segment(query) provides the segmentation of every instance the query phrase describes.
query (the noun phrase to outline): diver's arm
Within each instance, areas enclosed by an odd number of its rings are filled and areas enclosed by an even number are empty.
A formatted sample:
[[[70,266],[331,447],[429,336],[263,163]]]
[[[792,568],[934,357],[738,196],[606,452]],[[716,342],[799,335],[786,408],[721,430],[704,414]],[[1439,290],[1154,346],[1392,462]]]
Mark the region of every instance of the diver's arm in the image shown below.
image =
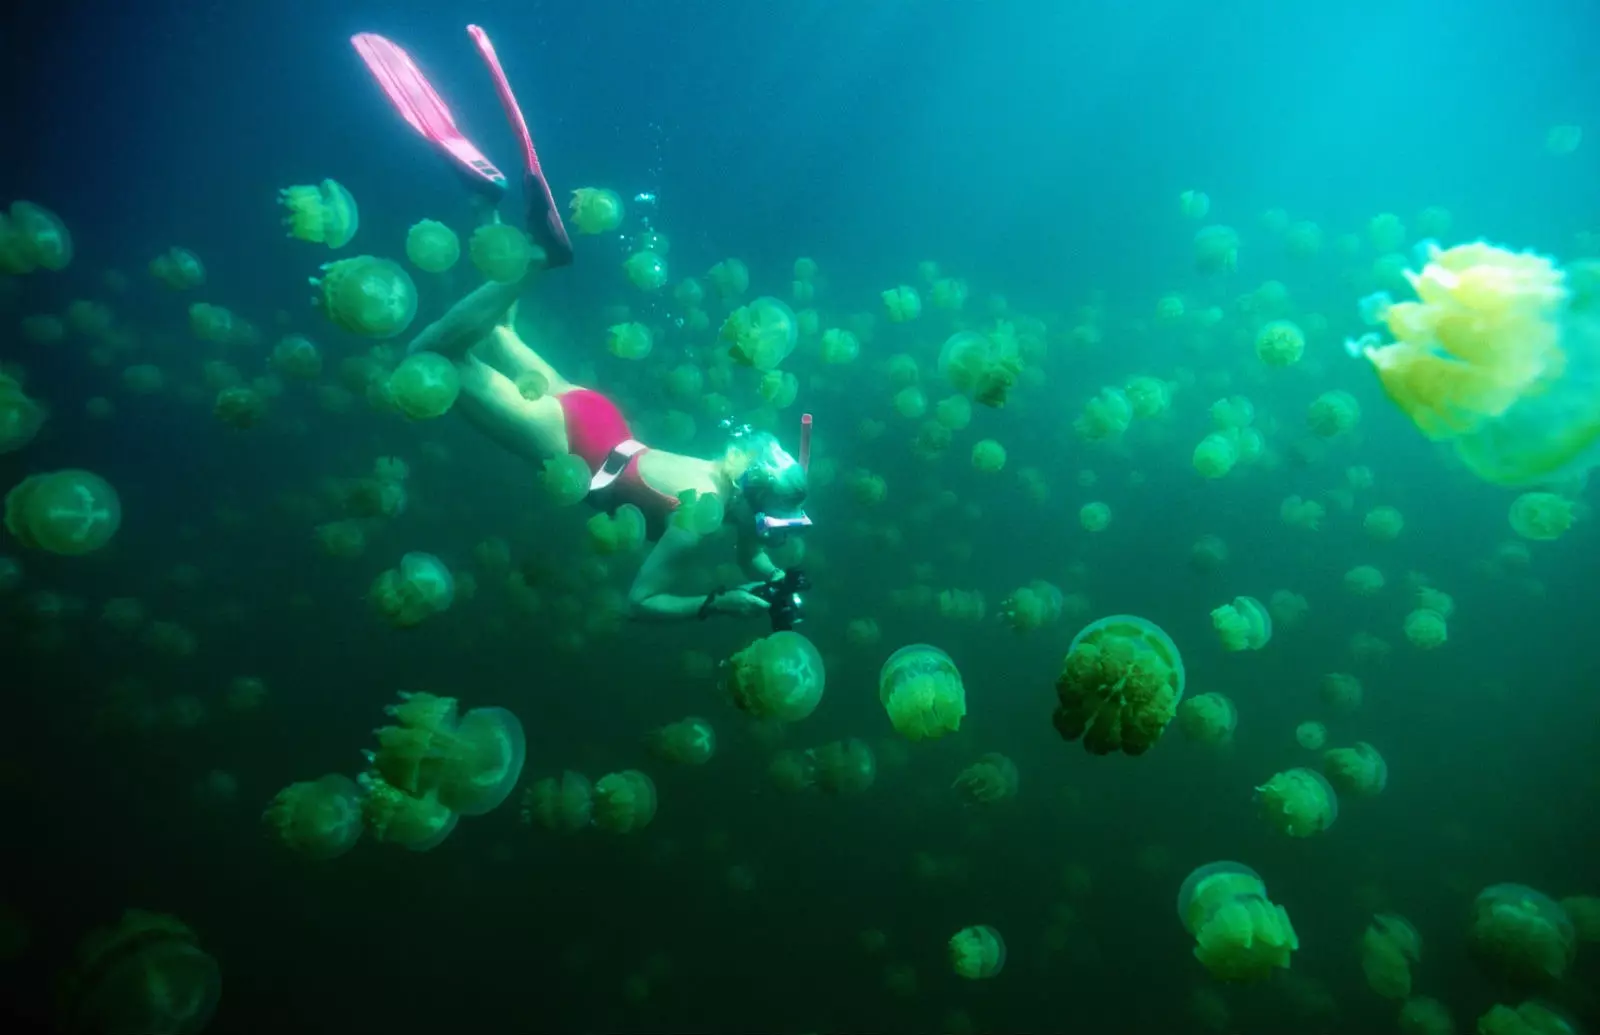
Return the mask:
[[[631,619],[649,622],[668,622],[694,620],[714,614],[751,614],[766,610],[767,602],[742,589],[722,591],[706,596],[682,596],[667,592],[681,566],[699,541],[699,537],[692,532],[670,527],[643,561],[628,594]]]
[[[769,581],[783,575],[782,571],[771,559],[766,547],[753,535],[745,533],[739,536],[738,549],[738,558],[741,566],[761,581]]]

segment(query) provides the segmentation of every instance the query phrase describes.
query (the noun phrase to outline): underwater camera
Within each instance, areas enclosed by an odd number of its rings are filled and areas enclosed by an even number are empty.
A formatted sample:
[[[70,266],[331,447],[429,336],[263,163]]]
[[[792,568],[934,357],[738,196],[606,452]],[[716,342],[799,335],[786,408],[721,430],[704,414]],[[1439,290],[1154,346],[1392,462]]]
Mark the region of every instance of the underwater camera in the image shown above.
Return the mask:
[[[780,578],[763,583],[750,590],[754,595],[768,602],[773,631],[789,630],[804,621],[802,593],[812,588],[809,577],[800,569],[790,569]]]

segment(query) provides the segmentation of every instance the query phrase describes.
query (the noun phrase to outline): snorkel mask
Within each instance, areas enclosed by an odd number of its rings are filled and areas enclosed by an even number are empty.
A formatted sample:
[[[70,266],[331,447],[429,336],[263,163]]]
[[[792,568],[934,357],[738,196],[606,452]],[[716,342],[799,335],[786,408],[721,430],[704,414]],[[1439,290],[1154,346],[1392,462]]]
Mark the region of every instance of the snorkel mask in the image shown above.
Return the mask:
[[[801,507],[787,515],[757,512],[754,517],[755,532],[763,539],[781,538],[792,532],[802,532],[814,524]],[[811,413],[802,414],[798,467],[808,472],[813,418]],[[780,472],[798,462],[786,452],[775,445],[764,454],[763,461],[766,470]],[[735,427],[729,422],[723,423],[733,438],[743,438],[751,433],[748,425]],[[750,472],[757,466],[753,463],[740,478],[737,484],[742,493],[748,493],[750,488]]]

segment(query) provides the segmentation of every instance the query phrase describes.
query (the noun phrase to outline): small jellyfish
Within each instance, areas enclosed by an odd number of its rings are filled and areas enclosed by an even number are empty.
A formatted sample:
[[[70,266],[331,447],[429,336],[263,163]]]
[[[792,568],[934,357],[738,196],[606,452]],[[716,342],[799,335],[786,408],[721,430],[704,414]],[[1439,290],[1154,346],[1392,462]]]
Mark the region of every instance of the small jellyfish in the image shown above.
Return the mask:
[[[1303,838],[1323,832],[1333,825],[1338,815],[1338,798],[1333,786],[1319,773],[1303,766],[1277,773],[1265,784],[1256,789],[1258,802],[1264,817],[1282,832],[1292,837]]]
[[[1205,744],[1225,744],[1231,742],[1237,723],[1237,708],[1229,698],[1221,694],[1212,692],[1184,699],[1178,707],[1176,717],[1180,729],[1188,739]]]
[[[987,925],[976,925],[962,929],[949,939],[949,951],[952,967],[958,976],[971,980],[989,979],[1000,975],[1006,960],[1006,948],[1004,940],[997,930]]]
[[[288,230],[287,236],[314,243],[326,244],[332,250],[347,245],[356,233],[360,223],[356,201],[342,185],[331,179],[325,179],[318,185],[297,185],[279,190],[279,202],[289,211],[282,221]]]
[[[593,820],[595,826],[610,833],[621,834],[635,832],[648,825],[654,819],[658,801],[655,785],[649,776],[637,770],[625,770],[601,777],[593,786]]]
[[[593,823],[594,805],[594,793],[592,783],[582,774],[568,769],[558,777],[547,777],[532,784],[524,794],[521,817],[523,824],[530,824],[536,821],[547,830],[572,833],[588,828]]]
[[[412,226],[408,231],[405,246],[406,255],[413,265],[425,272],[441,273],[453,267],[460,258],[461,250],[460,238],[453,229],[438,221],[425,219]]]
[[[448,567],[434,555],[415,551],[403,555],[399,567],[382,572],[369,590],[369,599],[373,606],[384,618],[397,627],[413,627],[430,616],[447,610],[453,601],[455,590],[454,579]]]
[[[491,223],[477,227],[469,241],[469,253],[474,266],[490,280],[502,283],[514,283],[522,278],[536,258],[542,258],[542,253],[524,231],[509,224]]]
[[[363,829],[361,792],[356,782],[340,774],[329,774],[315,781],[294,783],[277,794],[263,815],[263,821],[271,836],[297,855],[316,860],[332,859],[347,853],[358,841]]]
[[[1229,604],[1220,606],[1211,612],[1213,624],[1225,649],[1232,651],[1260,650],[1270,641],[1272,633],[1272,620],[1267,608],[1254,597],[1238,596]]]
[[[652,751],[664,760],[687,765],[704,765],[716,752],[716,738],[714,729],[706,720],[696,717],[690,717],[653,730],[647,738]]]
[[[987,805],[1016,797],[1018,785],[1018,774],[1015,764],[1005,755],[991,752],[983,755],[974,763],[961,771],[952,785],[960,797],[969,804]]]
[[[396,367],[386,382],[388,396],[399,410],[414,421],[437,418],[448,412],[458,398],[461,386],[460,377],[454,364],[444,357],[433,352],[419,352],[409,356]]]
[[[1380,752],[1369,743],[1357,742],[1354,747],[1330,749],[1323,755],[1323,772],[1331,784],[1340,792],[1359,797],[1374,797],[1386,789],[1388,774],[1387,764]]]

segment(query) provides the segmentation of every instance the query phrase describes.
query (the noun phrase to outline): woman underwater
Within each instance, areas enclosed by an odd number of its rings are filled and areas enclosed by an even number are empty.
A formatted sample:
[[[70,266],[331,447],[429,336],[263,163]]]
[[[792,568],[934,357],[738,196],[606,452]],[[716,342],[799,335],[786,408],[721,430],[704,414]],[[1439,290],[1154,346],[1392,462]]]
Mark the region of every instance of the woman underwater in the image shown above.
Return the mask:
[[[802,507],[807,493],[806,467],[767,433],[737,432],[721,455],[706,459],[654,449],[633,438],[623,414],[603,393],[568,382],[511,327],[517,298],[541,269],[535,268],[517,283],[484,283],[419,334],[407,351],[431,351],[451,359],[460,374],[462,392],[455,408],[480,431],[516,455],[536,464],[570,452],[584,459],[592,476],[586,500],[608,513],[628,503],[642,511],[653,546],[639,568],[628,594],[631,615],[640,620],[675,621],[722,615],[748,616],[767,612],[770,603],[754,590],[784,576],[768,555],[768,547],[787,534],[810,526]],[[505,192],[505,178],[459,131],[440,98],[404,51],[383,37],[362,33],[351,41],[401,115],[452,162],[484,204],[485,219],[498,220],[493,206]],[[571,262],[572,249],[522,116],[487,35],[475,25],[467,28],[490,70],[512,128],[522,144],[528,232],[544,253],[544,270]],[[738,561],[756,580],[736,588],[692,595],[683,591],[702,564],[701,536],[668,521],[684,492],[717,496],[724,503],[724,523],[735,527]],[[516,387],[519,377],[535,372],[548,383],[547,393],[531,401]]]

